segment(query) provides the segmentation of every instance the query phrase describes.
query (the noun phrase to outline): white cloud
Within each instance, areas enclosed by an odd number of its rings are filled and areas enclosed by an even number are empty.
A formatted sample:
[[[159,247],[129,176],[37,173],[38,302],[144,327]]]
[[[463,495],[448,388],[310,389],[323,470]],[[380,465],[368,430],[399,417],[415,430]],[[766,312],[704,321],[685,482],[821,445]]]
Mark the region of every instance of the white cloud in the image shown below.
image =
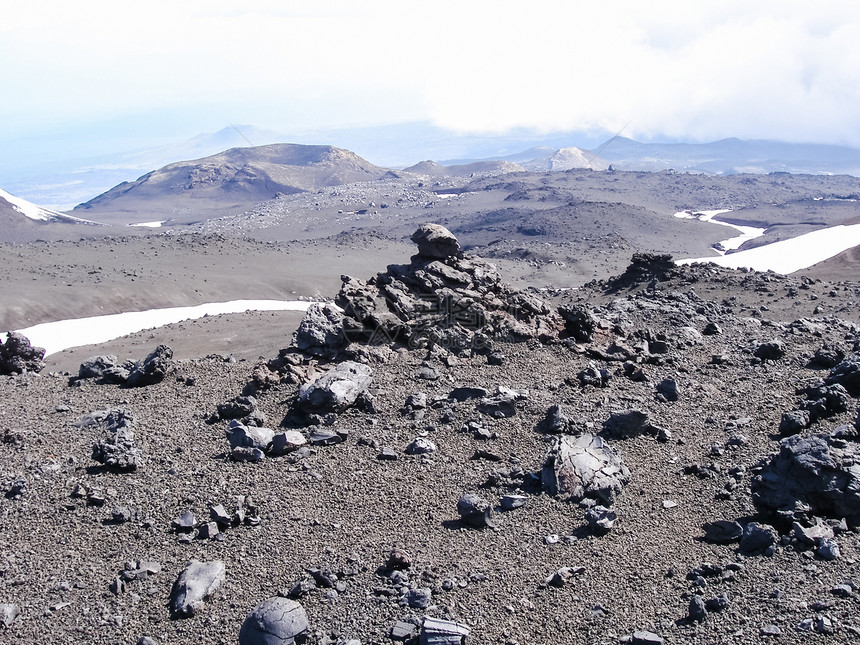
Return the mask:
[[[424,5],[392,1],[256,2],[251,9],[239,8],[235,2],[191,0],[179,3],[54,2],[20,3],[6,11],[0,30],[0,85],[11,99],[0,106],[0,119],[9,125],[93,118],[164,108],[216,106],[237,121],[277,127],[276,119],[309,125],[367,123],[432,118],[441,125],[462,130],[501,131],[518,125],[545,130],[598,128],[616,131],[629,122],[625,134],[644,137],[659,135],[704,139],[731,136],[860,143],[860,125],[853,116],[860,99],[860,58],[855,54],[860,35],[860,8],[851,2],[742,2],[698,3],[670,1],[593,3],[442,0]]]

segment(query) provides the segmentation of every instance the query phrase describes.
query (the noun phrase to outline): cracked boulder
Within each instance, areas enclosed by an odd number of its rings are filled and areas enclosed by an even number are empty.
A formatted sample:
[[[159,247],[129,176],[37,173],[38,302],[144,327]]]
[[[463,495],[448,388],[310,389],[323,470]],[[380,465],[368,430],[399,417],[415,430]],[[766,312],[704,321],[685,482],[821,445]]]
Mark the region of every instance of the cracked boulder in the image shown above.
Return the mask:
[[[366,391],[372,381],[372,370],[369,366],[352,361],[344,361],[300,388],[298,402],[301,407],[311,410],[326,410],[341,411],[353,405],[361,394]]]
[[[169,606],[174,616],[179,617],[187,617],[195,615],[202,607],[205,601],[211,597],[218,590],[225,580],[225,564],[221,561],[202,562],[194,560],[189,562],[174,584],[171,593]]]
[[[18,331],[7,332],[7,338],[5,343],[0,343],[0,375],[21,374],[27,372],[39,372],[45,367],[44,357],[46,349],[37,347],[32,347],[29,339]]]
[[[541,474],[543,487],[550,495],[557,495],[577,501],[587,497],[594,498],[608,505],[622,492],[624,485],[630,480],[630,471],[623,463],[621,458],[601,437],[590,434],[585,434],[578,436],[566,435],[558,438],[546,458]]]
[[[297,638],[305,635],[309,628],[308,618],[305,609],[297,601],[282,597],[272,597],[257,605],[247,616],[240,630],[238,639],[239,645],[290,645],[296,642]]]
[[[860,443],[848,441],[825,434],[797,435],[783,439],[780,443],[780,452],[768,460],[752,483],[753,500],[760,509],[775,512],[792,509],[799,505],[807,505],[817,515],[846,519],[856,524],[860,521]]]

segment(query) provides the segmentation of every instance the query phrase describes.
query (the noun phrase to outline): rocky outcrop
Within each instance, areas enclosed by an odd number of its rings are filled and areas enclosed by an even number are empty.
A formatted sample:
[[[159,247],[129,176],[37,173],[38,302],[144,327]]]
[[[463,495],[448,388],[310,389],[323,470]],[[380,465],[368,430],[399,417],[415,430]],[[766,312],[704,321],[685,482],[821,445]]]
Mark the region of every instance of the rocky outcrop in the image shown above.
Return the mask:
[[[403,343],[412,348],[438,346],[455,353],[488,351],[493,340],[519,341],[536,338],[544,342],[556,338],[565,324],[557,312],[538,298],[504,284],[494,266],[480,259],[463,255],[455,237],[442,226],[426,223],[412,236],[420,248],[409,265],[393,265],[367,282],[343,275],[343,285],[335,301],[346,317],[358,323],[358,327],[347,334],[352,340],[375,344]]]
[[[21,333],[12,331],[7,333],[6,343],[0,343],[0,375],[19,374],[27,372],[40,372],[44,367],[45,348],[32,347],[29,339]]]

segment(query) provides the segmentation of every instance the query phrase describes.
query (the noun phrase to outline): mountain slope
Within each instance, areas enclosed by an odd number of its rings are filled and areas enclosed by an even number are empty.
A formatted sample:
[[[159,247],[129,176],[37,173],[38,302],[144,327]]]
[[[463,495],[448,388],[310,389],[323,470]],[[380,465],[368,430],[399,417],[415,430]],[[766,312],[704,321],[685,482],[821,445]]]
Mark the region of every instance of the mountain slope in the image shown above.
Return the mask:
[[[63,214],[37,205],[0,189],[0,242],[17,242],[39,238],[51,238],[56,236],[46,231],[46,227],[57,229],[57,224],[62,228],[66,225],[98,225],[94,222]]]
[[[198,220],[203,211],[211,215],[212,211],[231,212],[280,195],[314,190],[321,187],[378,179],[386,170],[373,165],[351,152],[330,146],[310,146],[294,144],[273,144],[259,147],[236,148],[205,158],[174,163],[144,175],[134,182],[125,182],[76,208],[75,212],[101,212],[115,219],[139,219],[141,213],[169,218],[178,223]]]

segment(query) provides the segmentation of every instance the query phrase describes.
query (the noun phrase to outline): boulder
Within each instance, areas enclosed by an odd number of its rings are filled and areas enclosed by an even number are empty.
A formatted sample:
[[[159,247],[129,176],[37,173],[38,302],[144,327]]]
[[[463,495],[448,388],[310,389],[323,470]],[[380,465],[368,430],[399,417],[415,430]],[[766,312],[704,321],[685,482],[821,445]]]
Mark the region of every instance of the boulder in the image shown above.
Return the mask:
[[[111,380],[114,376],[119,366],[118,358],[114,355],[101,355],[87,358],[79,367],[78,378],[84,379],[91,378],[100,380],[105,378],[106,375],[111,375]],[[123,380],[118,382],[123,382],[127,376],[127,371],[126,376]],[[112,380],[108,382],[116,382]]]
[[[753,352],[755,356],[763,360],[778,360],[785,356],[785,347],[783,342],[775,339],[771,341],[765,342],[758,345]]]
[[[133,417],[125,410],[117,408],[111,410],[92,413],[91,418],[98,413],[104,413],[98,422],[104,428],[107,436],[95,443],[92,450],[92,457],[107,467],[120,471],[135,471],[142,463],[142,458],[139,450],[135,444],[134,423]]]
[[[838,384],[842,385],[851,396],[860,397],[860,359],[855,357],[844,360],[831,370],[825,381],[826,385]]]
[[[344,325],[345,317],[339,307],[328,303],[313,303],[308,308],[294,336],[293,345],[298,349],[307,354],[327,358],[332,358],[336,356],[341,348],[345,346],[347,340],[344,331]]]
[[[164,344],[160,345],[144,359],[135,364],[124,384],[127,387],[141,387],[151,385],[159,382],[163,380],[168,372],[172,367],[173,352],[171,348]]]
[[[246,426],[234,420],[230,424],[225,433],[231,448],[244,447],[258,448],[263,451],[267,450],[274,437],[274,433],[271,429],[253,426]]]
[[[486,527],[495,528],[496,523],[491,505],[486,500],[475,494],[469,493],[462,496],[457,503],[457,511],[461,518],[462,522],[476,528],[482,528]]]
[[[19,374],[27,372],[40,372],[44,367],[45,348],[32,347],[29,339],[19,332],[12,331],[7,333],[6,343],[0,343],[0,375]]]
[[[610,505],[630,478],[630,472],[620,457],[601,437],[590,434],[584,434],[579,436],[563,436],[558,438],[546,457],[541,476],[544,489],[551,495],[559,495],[577,501],[585,497],[595,498]]]
[[[411,236],[411,240],[418,245],[418,256],[425,258],[435,258],[442,259],[450,257],[461,257],[462,253],[458,240],[448,229],[440,225],[431,223],[425,223]]]
[[[247,616],[241,627],[238,639],[239,645],[290,645],[295,643],[297,637],[304,635],[310,629],[307,615],[301,604],[294,600],[281,597],[272,597],[257,605]]]
[[[345,409],[354,404],[360,395],[368,389],[372,379],[372,370],[369,366],[351,361],[344,361],[300,388],[298,402],[301,407],[313,410],[330,410],[339,411]]]
[[[792,509],[798,504],[809,506],[815,514],[831,517],[844,518],[856,524],[860,519],[860,443],[847,441],[824,434],[797,435],[781,440],[779,453],[768,459],[752,483],[753,500],[760,509],[772,512],[782,509]]]
[[[172,613],[175,617],[186,617],[195,615],[202,607],[205,601],[213,595],[223,583],[225,579],[225,564],[221,561],[202,562],[194,560],[189,562],[183,570],[174,584],[171,593],[169,605]]]
[[[611,417],[603,423],[603,433],[607,438],[624,439],[631,438],[644,433],[653,434],[657,431],[652,425],[647,414],[637,409],[627,409],[609,413]]]

